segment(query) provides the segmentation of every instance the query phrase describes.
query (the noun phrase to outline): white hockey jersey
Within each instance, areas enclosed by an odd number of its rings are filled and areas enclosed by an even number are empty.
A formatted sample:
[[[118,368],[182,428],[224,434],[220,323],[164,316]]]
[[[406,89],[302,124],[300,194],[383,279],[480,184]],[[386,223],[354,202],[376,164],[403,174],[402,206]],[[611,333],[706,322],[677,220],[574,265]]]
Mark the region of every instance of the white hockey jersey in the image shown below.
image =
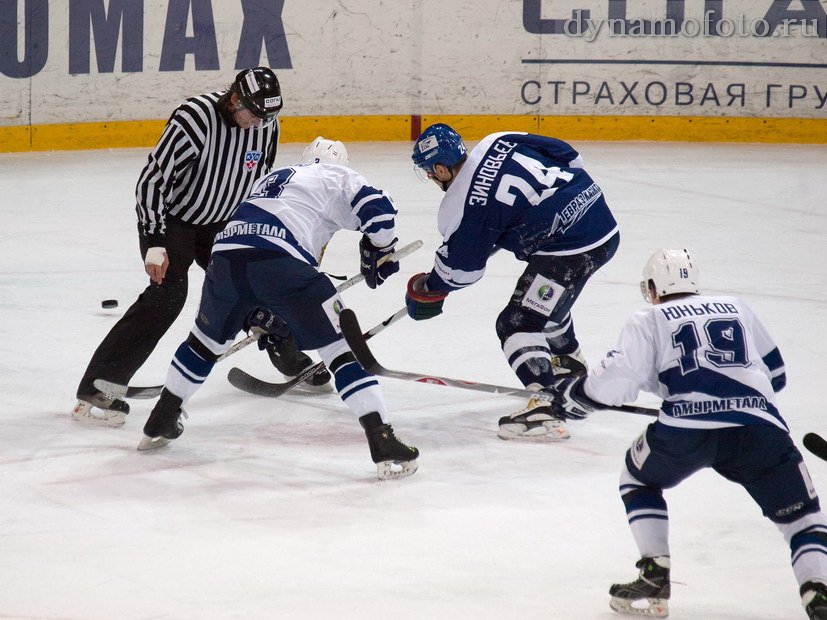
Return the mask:
[[[362,175],[348,167],[332,164],[317,163],[293,165],[275,170],[261,179],[255,186],[250,197],[240,204],[232,219],[221,233],[216,236],[212,252],[220,252],[245,248],[257,248],[285,253],[317,267],[323,248],[337,231],[342,229],[360,231],[367,234],[374,246],[382,248],[390,244],[395,239],[395,216],[397,212],[389,198],[380,190],[370,186]]]
[[[622,329],[617,345],[597,367],[592,369],[584,385],[586,395],[599,402],[614,405],[635,401],[641,389],[663,397],[659,421],[670,426],[689,428],[718,428],[756,424],[769,424],[788,430],[776,407],[775,394],[787,384],[784,363],[779,350],[766,330],[748,306],[736,297],[693,295],[653,306],[637,312]]]

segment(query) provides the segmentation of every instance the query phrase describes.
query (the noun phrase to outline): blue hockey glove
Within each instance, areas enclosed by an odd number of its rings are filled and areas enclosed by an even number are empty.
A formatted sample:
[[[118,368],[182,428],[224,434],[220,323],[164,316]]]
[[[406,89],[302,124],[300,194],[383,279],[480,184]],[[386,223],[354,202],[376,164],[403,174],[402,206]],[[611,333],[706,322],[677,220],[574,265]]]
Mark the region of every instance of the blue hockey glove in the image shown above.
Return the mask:
[[[421,273],[414,276],[409,280],[407,288],[407,293],[405,298],[407,307],[408,315],[415,320],[423,320],[435,317],[442,313],[442,308],[444,301],[448,294],[444,292],[428,291],[425,284],[428,277],[428,273]]]
[[[388,260],[387,256],[394,252],[394,248],[397,241],[396,237],[389,245],[382,248],[378,248],[374,246],[367,235],[363,235],[360,244],[360,268],[361,274],[365,276],[365,281],[370,288],[373,289],[380,285],[391,275],[399,271],[399,263],[395,260]]]
[[[260,336],[257,342],[259,349],[263,350],[272,345],[278,345],[290,337],[290,330],[286,323],[280,318],[271,312],[260,307],[253,310],[244,323],[244,331],[248,332],[255,327],[266,332]]]
[[[586,395],[582,388],[587,376],[581,376],[573,378],[565,378],[557,380],[553,385],[546,389],[552,396],[551,406],[553,415],[568,419],[582,419],[601,406]]]

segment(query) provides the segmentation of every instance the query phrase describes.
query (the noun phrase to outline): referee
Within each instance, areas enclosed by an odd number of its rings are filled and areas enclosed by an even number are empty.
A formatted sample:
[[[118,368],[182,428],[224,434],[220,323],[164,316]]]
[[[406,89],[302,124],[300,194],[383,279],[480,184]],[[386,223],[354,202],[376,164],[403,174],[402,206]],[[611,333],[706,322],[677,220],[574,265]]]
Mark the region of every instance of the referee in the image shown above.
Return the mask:
[[[98,346],[77,388],[77,403],[72,414],[75,420],[101,426],[121,426],[130,407],[122,400],[110,398],[96,389],[92,382],[98,378],[126,385],[146,360],[182,310],[188,293],[188,270],[194,260],[203,270],[207,267],[214,238],[231,218],[237,205],[247,197],[255,181],[267,173],[274,163],[279,136],[278,112],[283,108],[278,78],[269,67],[242,70],[225,91],[209,93],[187,99],[172,113],[138,180],[136,192],[140,250],[151,282]]]

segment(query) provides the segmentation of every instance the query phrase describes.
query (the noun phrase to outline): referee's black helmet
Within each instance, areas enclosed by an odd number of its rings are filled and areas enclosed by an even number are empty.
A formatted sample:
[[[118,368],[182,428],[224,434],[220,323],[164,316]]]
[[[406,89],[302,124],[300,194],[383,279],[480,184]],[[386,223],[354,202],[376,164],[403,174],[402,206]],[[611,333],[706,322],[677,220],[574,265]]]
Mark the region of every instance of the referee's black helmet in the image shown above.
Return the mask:
[[[244,107],[257,117],[265,124],[272,122],[281,110],[283,105],[280,86],[279,82],[274,72],[269,67],[257,67],[239,72],[232,86],[232,90],[237,93]]]

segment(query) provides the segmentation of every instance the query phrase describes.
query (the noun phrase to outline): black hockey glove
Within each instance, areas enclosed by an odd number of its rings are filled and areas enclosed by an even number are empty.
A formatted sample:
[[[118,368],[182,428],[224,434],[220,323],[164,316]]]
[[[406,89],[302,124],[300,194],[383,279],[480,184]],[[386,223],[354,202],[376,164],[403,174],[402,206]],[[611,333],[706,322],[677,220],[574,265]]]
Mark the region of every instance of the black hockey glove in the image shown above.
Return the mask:
[[[388,245],[382,248],[375,247],[365,233],[360,242],[360,270],[369,288],[374,289],[381,284],[391,275],[399,271],[399,262],[395,260],[388,260],[388,256],[394,252],[394,248],[398,239],[396,238]]]
[[[552,394],[553,399],[551,405],[553,415],[568,419],[584,419],[600,405],[584,394],[583,385],[587,376],[580,376],[575,378],[565,378],[557,380],[554,384],[545,390]]]
[[[406,301],[408,315],[415,320],[423,320],[435,317],[442,313],[442,308],[444,301],[448,294],[444,292],[428,291],[425,284],[428,277],[428,273],[421,273],[414,276],[409,280],[407,288]]]
[[[278,345],[290,337],[290,330],[286,323],[280,318],[268,310],[259,307],[253,310],[244,323],[244,330],[249,333],[252,328],[257,328],[264,332],[257,341],[259,349],[263,350],[272,345]]]

